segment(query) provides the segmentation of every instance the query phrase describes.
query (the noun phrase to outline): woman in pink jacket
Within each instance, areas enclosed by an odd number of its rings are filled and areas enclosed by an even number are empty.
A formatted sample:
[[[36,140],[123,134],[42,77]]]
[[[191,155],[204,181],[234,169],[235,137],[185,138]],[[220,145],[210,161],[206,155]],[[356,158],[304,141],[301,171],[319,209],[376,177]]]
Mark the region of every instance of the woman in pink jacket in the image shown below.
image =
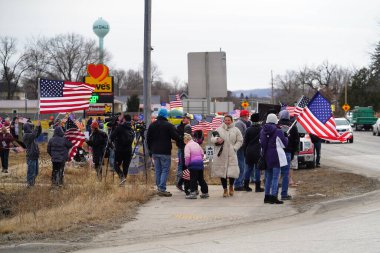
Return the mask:
[[[185,149],[185,164],[190,172],[190,194],[185,197],[188,199],[196,199],[197,197],[196,191],[198,183],[200,185],[202,194],[199,196],[202,198],[209,198],[208,190],[208,186],[204,179],[204,175],[203,154],[204,154],[203,150],[199,144],[193,141],[191,134],[184,133],[184,143],[186,144]]]

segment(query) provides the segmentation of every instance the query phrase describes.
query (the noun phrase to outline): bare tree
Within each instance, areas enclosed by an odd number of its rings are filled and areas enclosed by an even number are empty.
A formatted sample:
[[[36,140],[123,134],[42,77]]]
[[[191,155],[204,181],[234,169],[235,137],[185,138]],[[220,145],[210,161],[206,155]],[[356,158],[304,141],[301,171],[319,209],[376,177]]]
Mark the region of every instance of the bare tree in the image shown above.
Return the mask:
[[[9,37],[0,37],[0,59],[2,79],[3,79],[7,87],[7,99],[12,99],[21,78],[24,72],[28,67],[23,64],[25,60],[25,55],[22,53],[17,56],[17,43],[15,38]]]
[[[110,72],[113,77],[114,93],[118,95],[119,97],[121,94],[121,92],[122,88],[126,88],[128,80],[127,79],[127,74],[125,70],[119,69],[117,69]]]

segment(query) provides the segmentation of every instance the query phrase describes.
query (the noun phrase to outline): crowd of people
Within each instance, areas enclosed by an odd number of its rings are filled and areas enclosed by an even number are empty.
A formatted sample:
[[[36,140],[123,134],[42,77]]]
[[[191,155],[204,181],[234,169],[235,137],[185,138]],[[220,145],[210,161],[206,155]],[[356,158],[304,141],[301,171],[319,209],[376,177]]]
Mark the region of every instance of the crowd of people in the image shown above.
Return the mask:
[[[210,141],[215,145],[215,150],[211,170],[211,177],[219,178],[223,189],[222,197],[233,197],[235,191],[253,191],[250,185],[253,179],[254,186],[254,192],[265,192],[264,203],[282,204],[284,200],[292,199],[288,192],[290,177],[290,165],[298,151],[300,139],[297,128],[292,122],[288,111],[284,110],[277,115],[269,112],[262,122],[257,113],[250,115],[248,111],[242,109],[239,119],[234,122],[233,116],[225,115],[221,126],[211,133]],[[188,113],[184,114],[181,123],[176,127],[168,121],[168,111],[164,108],[159,111],[157,119],[148,127],[146,134],[146,144],[153,161],[158,196],[169,197],[173,195],[167,189],[167,182],[171,166],[172,140],[176,143],[178,150],[178,164],[176,176],[176,186],[178,190],[183,191],[187,199],[196,199],[199,194],[201,198],[209,198],[208,187],[204,177],[204,150],[195,140],[190,123],[191,117]],[[119,177],[121,186],[125,185],[126,180],[133,153],[132,146],[136,136],[131,115],[121,115],[104,126],[107,130],[101,130],[99,125],[105,123],[99,119],[87,121],[86,130],[91,133],[86,141],[92,150],[94,165],[99,181],[102,177],[102,163],[108,149],[113,149],[115,161],[112,167]],[[41,134],[41,124],[38,120],[35,127],[30,121],[20,125],[16,117],[12,122],[5,120],[0,121],[0,150],[3,174],[8,172],[8,158],[10,149],[16,140],[22,143],[26,151],[27,165],[27,186],[33,186],[38,173],[38,161],[40,153],[36,138]],[[52,166],[52,184],[58,186],[63,185],[64,169],[72,143],[64,137],[64,127],[53,123],[48,125],[54,128],[54,136],[48,141],[47,152],[51,156]],[[320,153],[320,139],[311,136],[317,151],[317,164],[319,167]],[[259,159],[264,159],[266,165],[265,174],[258,167]],[[282,179],[280,197],[278,197],[280,176]],[[263,177],[265,178],[264,188],[262,188]]]

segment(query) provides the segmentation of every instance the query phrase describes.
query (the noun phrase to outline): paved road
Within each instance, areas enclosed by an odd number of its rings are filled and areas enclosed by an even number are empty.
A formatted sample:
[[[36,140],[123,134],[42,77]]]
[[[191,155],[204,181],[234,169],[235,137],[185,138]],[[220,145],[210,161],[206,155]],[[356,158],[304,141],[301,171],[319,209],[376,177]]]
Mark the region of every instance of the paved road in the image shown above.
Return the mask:
[[[283,205],[263,205],[262,200],[262,194],[252,193],[239,193],[236,197],[229,199],[222,199],[220,186],[213,186],[211,190],[211,198],[207,200],[185,200],[182,194],[171,189],[176,194],[171,198],[156,198],[142,207],[135,221],[126,224],[119,230],[112,231],[98,236],[89,245],[75,245],[79,247],[86,247],[76,252],[91,252],[95,253],[106,252],[380,252],[380,192],[375,192],[363,196],[324,203],[305,213],[299,215],[289,204]],[[323,144],[321,163],[375,177],[380,178],[380,167],[375,165],[380,163],[380,137],[374,136],[368,132],[355,133],[355,142],[351,144]],[[0,252],[55,252],[71,248],[66,245],[27,245],[0,250]]]

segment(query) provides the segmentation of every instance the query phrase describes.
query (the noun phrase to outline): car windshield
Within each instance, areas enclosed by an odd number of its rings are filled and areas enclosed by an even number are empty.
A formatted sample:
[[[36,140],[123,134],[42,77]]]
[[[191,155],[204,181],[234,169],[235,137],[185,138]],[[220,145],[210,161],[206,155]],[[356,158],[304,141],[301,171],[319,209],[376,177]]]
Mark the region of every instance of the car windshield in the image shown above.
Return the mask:
[[[301,134],[305,134],[306,132],[306,131],[302,126],[301,124],[297,123],[297,128],[299,133]]]
[[[349,125],[349,124],[346,119],[335,119],[335,122],[337,126],[348,125]]]

